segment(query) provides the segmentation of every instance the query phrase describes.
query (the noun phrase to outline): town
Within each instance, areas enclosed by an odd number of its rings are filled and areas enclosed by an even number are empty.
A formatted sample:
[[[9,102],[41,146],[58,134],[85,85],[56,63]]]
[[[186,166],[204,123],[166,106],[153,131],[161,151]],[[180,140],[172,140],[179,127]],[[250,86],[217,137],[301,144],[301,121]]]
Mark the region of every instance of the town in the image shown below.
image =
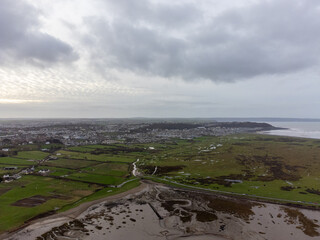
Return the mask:
[[[185,121],[173,120],[154,120],[118,119],[71,119],[51,120],[0,120],[0,138],[1,154],[7,155],[9,146],[33,144],[40,144],[60,143],[67,146],[72,146],[94,144],[134,143],[139,143],[162,142],[172,138],[190,139],[202,136],[222,136],[231,134],[261,131],[277,129],[266,123],[240,122],[224,122],[192,120]]]

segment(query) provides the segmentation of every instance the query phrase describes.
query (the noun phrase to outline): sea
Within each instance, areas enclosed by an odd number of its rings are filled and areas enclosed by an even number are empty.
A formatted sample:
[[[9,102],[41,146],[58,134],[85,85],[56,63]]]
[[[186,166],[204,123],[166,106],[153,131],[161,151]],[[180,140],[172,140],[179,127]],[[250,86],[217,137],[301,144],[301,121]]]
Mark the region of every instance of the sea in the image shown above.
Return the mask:
[[[300,121],[298,122],[266,122],[276,127],[281,127],[287,129],[276,130],[266,131],[262,133],[273,135],[286,136],[298,137],[309,138],[320,139],[320,123],[319,121],[315,122],[305,121],[307,122]]]

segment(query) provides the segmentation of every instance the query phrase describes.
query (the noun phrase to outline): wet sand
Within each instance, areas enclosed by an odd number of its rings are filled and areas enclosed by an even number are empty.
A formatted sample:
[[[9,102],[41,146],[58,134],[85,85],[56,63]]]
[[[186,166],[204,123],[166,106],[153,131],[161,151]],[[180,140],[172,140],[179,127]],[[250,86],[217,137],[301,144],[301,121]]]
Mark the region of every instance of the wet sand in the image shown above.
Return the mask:
[[[65,214],[42,220],[27,227],[12,235],[9,239],[87,239],[148,240],[152,239],[159,240],[165,239],[172,240],[180,239],[207,240],[238,239],[236,240],[261,239],[279,239],[283,240],[320,239],[319,231],[320,215],[318,211],[300,209],[273,204],[263,203],[236,198],[172,188],[158,184],[150,184],[144,183],[140,187],[120,196],[105,199],[88,206],[82,207]]]

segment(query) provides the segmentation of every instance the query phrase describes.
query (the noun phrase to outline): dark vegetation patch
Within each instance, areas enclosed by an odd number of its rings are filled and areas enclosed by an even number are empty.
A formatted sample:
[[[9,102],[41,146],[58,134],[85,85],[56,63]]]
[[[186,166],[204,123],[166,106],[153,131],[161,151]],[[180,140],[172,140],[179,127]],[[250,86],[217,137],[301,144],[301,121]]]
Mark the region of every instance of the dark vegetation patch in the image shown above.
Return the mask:
[[[249,180],[254,177],[253,173],[249,170],[243,170],[243,174],[231,174],[222,176],[214,177],[216,178],[206,177],[207,178],[201,177],[188,177],[184,179],[180,180],[180,182],[187,184],[193,183],[194,184],[199,183],[202,185],[207,186],[213,184],[217,184],[222,185],[226,187],[231,187],[233,183],[237,183],[241,181],[248,180]]]
[[[302,213],[297,209],[295,209],[283,207],[282,209],[286,214],[285,219],[286,217],[286,222],[290,224],[295,224],[297,220],[300,224],[297,228],[302,230],[305,234],[311,237],[319,236],[320,235],[316,228],[320,227],[310,219],[308,218]]]
[[[113,208],[118,206],[120,204],[117,202],[108,202],[103,205],[109,209]]]
[[[147,149],[136,147],[128,148],[130,147],[119,146],[114,147],[105,149],[102,148],[96,149],[95,149],[89,153],[97,155],[102,154],[114,154],[112,155],[124,154],[140,152],[146,152],[147,150]]]
[[[295,146],[304,146],[304,144],[300,143],[288,143],[288,145]]]
[[[296,188],[293,187],[291,186],[281,186],[280,189],[284,191],[291,191]]]
[[[233,143],[232,145],[239,146],[249,146],[250,144],[249,143],[241,142],[235,142],[237,143]]]
[[[187,222],[191,222],[193,214],[194,215],[195,215],[196,220],[202,222],[209,222],[214,221],[218,219],[214,212],[210,211],[206,211],[194,209],[192,210],[187,207],[183,206],[188,203],[188,201],[182,200],[166,200],[161,203],[162,207],[170,213],[170,215],[174,215],[179,216],[181,221],[185,223]],[[161,198],[166,198],[171,197],[162,193],[158,196],[160,197],[161,195]],[[189,195],[187,198],[189,199]]]
[[[250,220],[251,216],[254,216],[255,213],[252,211],[252,207],[257,206],[262,206],[263,204],[258,203],[249,201],[244,199],[236,199],[225,197],[221,197],[214,195],[209,194],[200,192],[196,192],[198,193],[183,191],[175,192],[182,194],[176,197],[188,199],[192,199],[192,203],[193,202],[200,204],[201,208],[195,209],[193,205],[189,207],[183,207],[186,212],[189,208],[193,208],[192,210],[190,209],[189,211],[194,213],[199,214],[198,219],[205,221],[212,221],[216,220],[216,215],[219,213],[226,213],[242,219],[246,221]],[[169,197],[162,193],[161,197]]]
[[[190,222],[191,222],[192,218],[192,215],[189,210],[185,209],[187,210],[180,210],[180,214],[179,217],[180,215],[180,219],[183,223]]]
[[[27,207],[34,207],[42,204],[51,199],[60,199],[67,200],[68,198],[68,197],[60,195],[45,196],[41,195],[36,195],[31,197],[22,199],[15,202],[16,203],[11,204],[12,206]]]
[[[156,175],[160,175],[159,176],[163,175],[167,173],[174,172],[182,170],[185,166],[183,165],[178,165],[174,166],[157,166],[157,167]],[[146,165],[142,165],[138,167],[143,170],[146,174],[152,174],[154,171],[156,167],[156,166]]]
[[[56,213],[56,211],[52,210],[50,211],[48,211],[37,215],[27,220],[26,223],[36,220],[46,217],[50,216]]]
[[[192,215],[190,214],[185,216],[180,216],[180,220],[184,223],[191,222],[192,218]]]
[[[263,147],[255,147],[256,150],[265,150],[267,148]]]
[[[229,199],[225,198],[215,198],[217,199],[210,200],[209,204],[208,202],[208,207],[212,209],[212,210],[216,212],[220,212],[230,214],[240,218],[246,221],[250,220],[250,217],[254,215],[255,213],[251,210],[253,206],[259,205],[245,200],[241,200],[241,202],[238,200]]]
[[[180,200],[168,200],[166,201],[161,203],[161,206],[167,210],[169,212],[170,212],[174,211],[176,207],[175,205],[183,205],[187,203],[186,201]]]
[[[306,188],[306,192],[313,194],[320,195],[320,191],[317,189],[311,188],[313,189],[308,188],[307,190]]]
[[[240,154],[234,158],[242,165],[249,168],[255,164],[264,165],[264,167],[268,168],[268,169],[271,174],[272,175],[266,176],[259,176],[255,179],[254,180],[262,181],[285,180],[292,181],[296,181],[300,179],[301,177],[297,174],[297,170],[300,168],[305,168],[301,166],[294,166],[288,165],[283,162],[283,158],[278,156],[270,156],[267,154],[263,156],[256,155],[252,156],[248,156]]]
[[[201,211],[195,210],[192,212],[196,213],[196,220],[200,222],[211,222],[217,220],[218,218],[215,214],[207,211]]]

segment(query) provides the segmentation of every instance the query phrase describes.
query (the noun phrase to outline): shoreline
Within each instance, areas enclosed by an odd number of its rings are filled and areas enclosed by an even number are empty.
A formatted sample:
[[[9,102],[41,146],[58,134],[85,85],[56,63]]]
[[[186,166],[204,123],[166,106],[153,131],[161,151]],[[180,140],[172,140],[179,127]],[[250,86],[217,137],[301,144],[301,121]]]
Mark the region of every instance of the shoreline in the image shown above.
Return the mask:
[[[320,138],[320,136],[317,136],[313,137],[309,135],[308,136],[296,135],[290,134],[292,135],[288,134],[290,133],[290,130],[287,130],[289,133],[278,134],[275,132],[273,131],[284,131],[282,130],[272,130],[268,131],[262,131],[256,132],[259,134],[272,136],[285,137],[299,138],[304,139],[319,140]]]
[[[70,209],[64,212],[58,213],[44,217],[45,218],[37,218],[28,222],[28,221],[22,225],[14,229],[10,230],[7,231],[0,234],[0,240],[8,239],[16,234],[17,234],[22,230],[27,228],[33,225],[39,225],[42,223],[51,223],[55,222],[59,223],[68,221],[72,220],[76,218],[92,206],[100,203],[106,201],[115,201],[127,196],[141,192],[147,188],[148,186],[149,185],[143,182],[139,182],[141,183],[140,185],[125,192],[124,192],[110,196],[88,202],[86,202],[80,205]]]
[[[240,193],[229,192],[225,192],[217,190],[200,188],[191,186],[189,186],[177,183],[173,183],[169,181],[166,183],[160,181],[152,180],[146,178],[142,180],[150,184],[161,185],[169,187],[178,190],[183,191],[196,192],[204,194],[220,196],[223,196],[232,198],[236,200],[245,200],[260,203],[265,203],[297,208],[305,210],[320,211],[319,205],[309,205],[305,205],[301,204],[297,201],[282,199],[273,199],[265,197],[260,196],[244,195]]]
[[[315,122],[318,123],[315,127],[314,123],[310,128],[310,122],[274,122],[270,121],[266,123],[268,123],[275,127],[275,129],[271,129],[258,131],[258,133],[275,136],[292,137],[310,139],[320,139],[320,131],[319,122]]]
[[[235,196],[231,194],[226,194],[190,188],[173,186],[169,184],[161,183],[154,181],[145,179],[140,181],[140,185],[125,192],[95,200],[94,201],[86,202],[74,208],[68,210],[64,212],[55,214],[42,218],[38,218],[26,223],[19,227],[10,231],[5,232],[0,235],[0,240],[13,238],[11,239],[20,239],[19,234],[27,233],[41,228],[45,232],[53,228],[61,225],[69,221],[74,220],[83,213],[93,206],[106,201],[114,202],[128,196],[140,193],[148,189],[152,186],[156,185],[169,187],[174,190],[181,191],[196,192],[204,194],[228,197],[233,199],[237,201],[243,201],[243,200],[262,204],[265,203],[302,209],[315,211],[319,211],[319,209],[309,208],[304,206],[287,203],[279,203],[268,201],[259,200],[244,196]],[[16,234],[16,238],[14,238]]]

